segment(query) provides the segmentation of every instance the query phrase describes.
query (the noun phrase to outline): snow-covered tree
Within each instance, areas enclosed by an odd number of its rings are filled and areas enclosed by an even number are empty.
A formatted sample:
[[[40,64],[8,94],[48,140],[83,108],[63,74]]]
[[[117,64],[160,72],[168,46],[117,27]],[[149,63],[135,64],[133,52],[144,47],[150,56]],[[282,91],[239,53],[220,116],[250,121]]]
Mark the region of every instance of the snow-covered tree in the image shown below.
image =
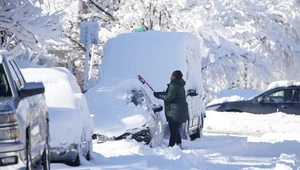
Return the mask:
[[[8,50],[11,54],[11,55],[15,57],[24,54],[21,56],[33,62],[37,62],[37,60],[45,51],[50,41],[61,41],[61,34],[60,13],[55,13],[51,15],[47,16],[41,15],[42,9],[35,5],[43,1],[27,0],[0,0],[0,48]]]
[[[214,0],[210,7],[205,8],[204,5],[202,9],[207,11],[203,18],[206,24],[200,24],[197,32],[203,40],[204,52],[203,68],[204,78],[206,82],[206,90],[209,94],[218,93],[220,90],[230,88],[253,88],[264,89],[268,83],[275,80],[282,79],[297,79],[299,74],[296,68],[299,61],[299,23],[299,18],[300,10],[297,1],[287,0],[289,1],[274,1],[276,0],[262,1],[257,0],[251,1],[242,0],[236,1],[222,1]]]
[[[202,71],[204,80],[205,90],[204,97],[206,101],[210,100],[219,92],[224,89],[239,88],[257,88],[263,90],[270,82],[280,79],[296,79],[300,76],[297,70],[297,63],[299,63],[299,33],[300,29],[299,20],[300,13],[298,0],[288,0],[284,1],[276,0],[268,0],[264,1],[258,0],[238,0],[234,1],[228,0],[112,0],[48,0],[52,5],[54,1],[58,3],[56,10],[64,10],[67,14],[64,20],[64,33],[73,45],[72,48],[64,46],[63,59],[65,62],[84,61],[84,57],[85,47],[79,43],[79,25],[81,21],[89,21],[98,22],[100,26],[99,35],[99,44],[95,49],[95,55],[97,59],[94,64],[98,63],[101,59],[102,53],[102,45],[110,38],[114,37],[118,34],[142,30],[140,29],[150,30],[191,32],[200,38],[201,44],[200,49],[202,56]]]

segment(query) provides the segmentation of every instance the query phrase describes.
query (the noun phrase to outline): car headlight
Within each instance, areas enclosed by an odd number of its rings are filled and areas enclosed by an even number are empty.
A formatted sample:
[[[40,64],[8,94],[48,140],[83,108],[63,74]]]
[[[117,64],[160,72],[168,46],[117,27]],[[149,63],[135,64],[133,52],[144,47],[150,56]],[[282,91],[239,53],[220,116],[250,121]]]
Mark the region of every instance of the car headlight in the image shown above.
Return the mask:
[[[4,128],[0,129],[0,141],[3,140],[1,141],[6,140],[10,140],[17,139],[19,137],[18,128],[19,127],[16,126],[12,127]]]
[[[206,109],[206,111],[215,111],[222,105],[217,105],[213,106],[208,106]]]
[[[16,114],[12,113],[3,113],[5,114],[0,114],[0,125],[3,124],[13,123],[17,121],[17,117]]]

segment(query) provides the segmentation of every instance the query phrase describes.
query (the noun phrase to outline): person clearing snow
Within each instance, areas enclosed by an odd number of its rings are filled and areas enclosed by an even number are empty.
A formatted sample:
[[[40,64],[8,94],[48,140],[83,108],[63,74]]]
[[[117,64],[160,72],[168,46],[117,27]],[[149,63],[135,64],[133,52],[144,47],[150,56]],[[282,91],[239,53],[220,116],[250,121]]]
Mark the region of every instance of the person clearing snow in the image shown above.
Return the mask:
[[[188,138],[192,140],[200,137],[204,122],[205,112],[204,105],[201,94],[203,87],[201,69],[200,43],[198,38],[190,33],[178,32],[170,32],[148,31],[146,32],[130,33],[118,35],[118,36],[107,41],[104,47],[104,54],[101,66],[102,75],[101,80],[116,78],[133,78],[139,75],[143,76],[151,85],[156,91],[162,91],[166,89],[165,85],[169,83],[170,76],[174,70],[181,70],[184,80],[186,80],[186,99],[189,106],[189,117],[182,129],[182,137],[186,139]]]

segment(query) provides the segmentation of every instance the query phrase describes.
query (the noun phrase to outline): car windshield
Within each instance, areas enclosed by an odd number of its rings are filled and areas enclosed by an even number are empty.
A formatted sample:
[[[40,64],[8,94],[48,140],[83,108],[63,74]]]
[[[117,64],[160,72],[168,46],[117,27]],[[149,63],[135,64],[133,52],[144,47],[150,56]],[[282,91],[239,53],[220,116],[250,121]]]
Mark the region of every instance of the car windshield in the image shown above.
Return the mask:
[[[129,92],[130,96],[130,102],[133,102],[136,106],[138,105],[142,105],[145,101],[145,96],[142,90],[140,89],[133,89]]]
[[[5,97],[12,96],[11,90],[8,82],[7,77],[5,73],[5,71],[3,67],[3,64],[0,64],[0,97]]]

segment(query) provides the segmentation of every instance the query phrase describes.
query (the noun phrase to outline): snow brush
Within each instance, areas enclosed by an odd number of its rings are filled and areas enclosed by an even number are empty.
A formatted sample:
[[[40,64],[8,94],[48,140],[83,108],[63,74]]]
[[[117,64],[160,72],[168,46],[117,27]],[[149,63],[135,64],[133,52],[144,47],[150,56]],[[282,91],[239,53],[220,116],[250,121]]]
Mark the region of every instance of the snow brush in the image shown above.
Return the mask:
[[[150,89],[154,92],[155,92],[155,91],[145,79],[140,75],[138,75],[138,79],[140,80],[142,84],[147,84]]]

